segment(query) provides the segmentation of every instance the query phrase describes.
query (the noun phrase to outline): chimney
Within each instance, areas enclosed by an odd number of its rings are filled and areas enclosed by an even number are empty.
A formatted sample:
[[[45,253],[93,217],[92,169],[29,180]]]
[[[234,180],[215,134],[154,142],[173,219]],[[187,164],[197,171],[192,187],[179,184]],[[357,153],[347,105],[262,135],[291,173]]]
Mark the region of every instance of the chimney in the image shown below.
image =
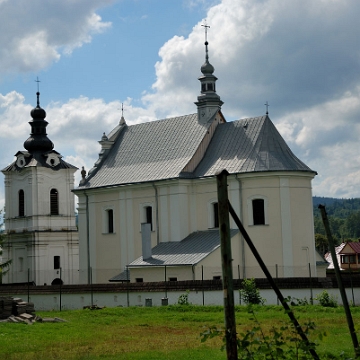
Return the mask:
[[[151,224],[149,223],[143,223],[141,224],[142,244],[142,250],[143,260],[146,260],[152,257],[151,242]]]

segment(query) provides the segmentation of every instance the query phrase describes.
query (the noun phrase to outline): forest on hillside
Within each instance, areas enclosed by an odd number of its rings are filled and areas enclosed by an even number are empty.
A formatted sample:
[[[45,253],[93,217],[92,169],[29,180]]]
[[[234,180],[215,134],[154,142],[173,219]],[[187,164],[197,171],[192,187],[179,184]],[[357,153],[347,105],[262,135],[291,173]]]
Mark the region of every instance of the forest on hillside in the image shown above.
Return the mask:
[[[325,205],[326,211],[328,217],[332,235],[336,245],[338,245],[346,241],[360,241],[360,198],[348,199],[341,199],[322,197],[318,197],[314,196],[313,201],[314,224],[315,230],[315,241],[317,250],[322,254],[326,253],[328,250],[328,243],[325,235],[325,231],[320,212],[318,208],[319,204]]]

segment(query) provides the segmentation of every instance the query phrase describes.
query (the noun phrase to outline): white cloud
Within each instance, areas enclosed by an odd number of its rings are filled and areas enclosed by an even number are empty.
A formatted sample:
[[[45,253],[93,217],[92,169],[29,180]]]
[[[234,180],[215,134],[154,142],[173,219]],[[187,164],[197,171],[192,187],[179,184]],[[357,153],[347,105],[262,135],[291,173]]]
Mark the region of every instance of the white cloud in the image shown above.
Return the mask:
[[[111,24],[103,21],[94,11],[99,7],[110,3],[114,0],[65,0],[53,2],[38,0],[13,0],[0,2],[0,66],[2,74],[17,72],[37,71],[46,67],[59,60],[62,53],[71,53],[73,49],[91,40],[91,35],[105,31]]]
[[[218,78],[217,91],[224,103],[222,111],[228,120],[250,116],[256,116],[265,114],[264,101],[270,101],[270,116],[296,155],[319,174],[313,182],[314,194],[321,196],[360,197],[360,158],[357,151],[360,135],[360,50],[357,44],[360,33],[357,16],[360,11],[360,2],[356,0],[291,0],[224,0],[212,2],[205,16],[210,27],[208,35],[210,61],[215,68],[215,74]],[[63,53],[90,41],[92,34],[105,30],[110,25],[95,14],[96,8],[105,2],[100,0],[60,1],[55,10],[40,0],[34,0],[30,5],[26,0],[23,12],[19,11],[9,29],[12,41],[6,42],[4,30],[0,28],[0,66],[4,71],[24,71],[29,68],[44,67],[59,59]],[[128,125],[169,116],[196,112],[195,102],[200,91],[200,69],[205,57],[203,20],[199,20],[188,36],[173,36],[159,50],[160,59],[155,65],[156,78],[150,92],[145,92],[142,98],[142,106],[135,106],[136,100],[126,99],[125,116]],[[121,105],[118,101],[107,103],[100,99],[91,99],[86,96],[72,99],[65,103],[52,103],[47,106],[48,133],[56,148],[70,163],[88,170],[97,159],[99,148],[97,143],[103,132],[107,133],[120,121]],[[28,123],[31,106],[25,103],[21,93],[10,92],[0,97],[0,138],[9,138],[16,132],[17,139],[26,140],[30,129]],[[9,159],[21,146],[18,140],[10,145],[0,145],[3,159]],[[0,17],[14,14],[14,1],[0,1]],[[210,4],[201,0],[190,1],[184,5]],[[30,17],[25,16],[26,11],[30,11]],[[18,26],[21,20],[26,26]]]

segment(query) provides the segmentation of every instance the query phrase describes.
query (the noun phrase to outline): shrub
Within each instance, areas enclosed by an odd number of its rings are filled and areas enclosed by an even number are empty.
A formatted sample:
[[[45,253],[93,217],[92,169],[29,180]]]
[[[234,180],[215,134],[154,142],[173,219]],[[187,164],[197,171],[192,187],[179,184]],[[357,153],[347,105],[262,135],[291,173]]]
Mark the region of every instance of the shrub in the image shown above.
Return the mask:
[[[263,305],[265,301],[266,300],[261,297],[259,289],[256,286],[255,280],[253,279],[244,279],[242,282],[243,289],[239,289],[241,299],[247,304],[255,304],[255,305],[259,304]]]
[[[186,293],[183,294],[179,296],[178,301],[178,305],[188,305],[190,304],[188,300],[188,295],[189,297],[190,290],[187,290]]]
[[[331,295],[326,291],[328,290],[324,290],[314,298],[320,303],[321,306],[326,307],[334,307],[334,308],[338,306],[337,300],[335,296]]]

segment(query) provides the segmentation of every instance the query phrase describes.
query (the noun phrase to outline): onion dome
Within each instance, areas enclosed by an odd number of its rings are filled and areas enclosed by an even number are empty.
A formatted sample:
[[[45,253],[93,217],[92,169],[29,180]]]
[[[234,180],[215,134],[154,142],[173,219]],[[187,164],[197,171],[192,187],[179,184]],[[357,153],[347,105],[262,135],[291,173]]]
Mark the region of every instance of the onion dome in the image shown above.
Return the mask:
[[[40,107],[39,98],[40,94],[41,93],[37,92],[37,106],[31,110],[31,115],[32,119],[29,123],[31,127],[31,131],[30,136],[24,143],[24,147],[28,152],[33,153],[37,152],[40,153],[44,153],[50,151],[55,147],[51,140],[47,137],[46,130],[48,123],[45,119],[46,115],[45,110]]]
[[[206,48],[206,57],[205,62],[201,67],[201,72],[205,75],[210,75],[214,73],[214,67],[209,63],[208,50],[207,45],[208,47],[208,43],[206,40],[205,44]]]

